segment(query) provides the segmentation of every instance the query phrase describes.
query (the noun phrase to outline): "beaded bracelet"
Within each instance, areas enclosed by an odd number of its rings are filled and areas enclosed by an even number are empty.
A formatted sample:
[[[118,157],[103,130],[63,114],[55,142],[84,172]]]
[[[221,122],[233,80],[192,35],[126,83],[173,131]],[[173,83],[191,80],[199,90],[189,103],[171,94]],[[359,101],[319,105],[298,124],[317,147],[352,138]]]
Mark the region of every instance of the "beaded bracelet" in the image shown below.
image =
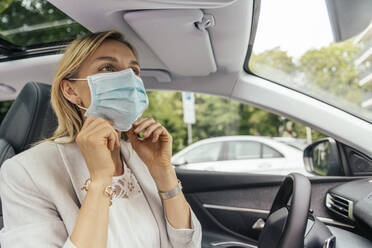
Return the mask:
[[[112,186],[110,184],[109,186],[105,186],[104,188],[104,192],[103,193],[110,198],[110,204],[109,206],[113,205],[112,204],[112,199],[115,192],[112,190]],[[90,182],[91,184],[91,180],[89,177],[85,182],[82,188],[81,187],[82,192],[83,190],[87,192],[89,187]]]

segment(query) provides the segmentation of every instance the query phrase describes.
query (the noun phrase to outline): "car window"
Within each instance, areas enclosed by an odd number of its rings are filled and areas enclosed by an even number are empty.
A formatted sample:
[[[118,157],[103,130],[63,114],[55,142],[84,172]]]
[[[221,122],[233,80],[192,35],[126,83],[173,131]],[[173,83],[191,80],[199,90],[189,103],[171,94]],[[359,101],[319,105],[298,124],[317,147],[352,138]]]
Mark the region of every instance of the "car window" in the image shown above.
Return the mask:
[[[80,36],[90,33],[90,31],[88,30],[61,11],[45,0],[8,0],[6,1],[0,1],[0,38],[5,40],[15,45],[23,47],[34,46],[42,46],[45,44],[55,42],[68,41]]]
[[[261,152],[261,144],[257,142],[252,142],[242,141],[244,142],[238,141],[235,141],[231,142],[227,142],[228,146],[227,160],[239,160],[254,159],[258,159],[262,156],[260,156]]]
[[[262,147],[262,158],[280,158],[284,156],[279,152],[268,146],[263,144]]]
[[[230,142],[226,143],[228,139],[239,137],[241,139],[252,139],[252,137],[258,137],[276,142],[287,150],[289,154],[294,155],[295,166],[289,165],[284,165],[282,174],[287,174],[294,171],[309,175],[306,171],[303,164],[302,151],[282,142],[284,140],[296,143],[310,143],[325,136],[318,132],[299,123],[286,118],[254,107],[247,104],[221,97],[202,94],[195,94],[195,123],[191,125],[192,135],[191,136],[192,143],[199,141],[218,137],[222,141],[201,145],[184,154],[184,159],[189,163],[216,162],[214,170],[218,171],[221,167],[218,163],[223,163],[228,161],[230,167],[234,165],[231,161],[237,161],[242,159],[265,158],[273,158],[283,156],[273,147],[262,144],[253,142]],[[173,144],[172,149],[173,155],[186,149],[190,144],[188,144],[188,129],[183,116],[182,92],[164,91],[147,91],[149,99],[149,106],[144,113],[142,117],[152,117],[164,125],[173,137]],[[2,121],[14,100],[0,102],[0,121]],[[264,172],[270,174],[270,169]],[[230,172],[228,169],[223,172]],[[310,133],[306,130],[310,129]],[[276,169],[275,173],[279,173]]]
[[[6,114],[14,101],[15,100],[9,100],[7,101],[1,101],[0,104],[0,123],[2,122],[6,115]]]
[[[188,124],[183,111],[189,111],[189,108],[184,108],[183,100],[187,99],[182,97],[183,92],[152,90],[147,92],[149,99],[149,105],[142,117],[151,117],[158,121],[165,126],[173,138],[173,156],[179,153],[185,153],[184,159],[190,164],[185,164],[182,158],[173,163],[183,164],[182,169],[196,169],[190,163],[212,162],[201,169],[225,172],[245,172],[273,174],[287,174],[295,171],[308,175],[303,164],[303,151],[280,141],[285,140],[291,143],[310,143],[325,136],[320,133],[292,120],[249,105],[241,102],[222,97],[204,94],[193,93],[194,104],[192,109],[193,113],[187,114],[193,116],[192,123]],[[257,166],[250,166],[249,161],[253,163],[254,158],[271,158],[280,157],[281,153],[291,156],[284,161],[279,158],[272,167],[272,172],[267,167],[264,172],[257,170]],[[200,141],[211,142],[215,138],[224,143],[205,144],[190,150],[189,146]],[[260,149],[262,142],[256,143],[258,139],[267,141],[264,147]],[[242,166],[243,159],[247,161],[247,166]],[[185,148],[189,150],[186,154]],[[276,146],[270,144],[278,144]]]
[[[222,146],[222,142],[213,142],[213,143],[201,145],[193,149],[184,155],[184,159],[186,163],[193,163],[210,162],[217,161],[219,158]]]
[[[262,0],[261,4],[258,24],[252,52],[246,69],[259,76],[294,89],[321,100],[368,121],[372,123],[372,15],[372,1],[365,1],[341,16],[337,15],[337,6],[348,1],[300,0]]]

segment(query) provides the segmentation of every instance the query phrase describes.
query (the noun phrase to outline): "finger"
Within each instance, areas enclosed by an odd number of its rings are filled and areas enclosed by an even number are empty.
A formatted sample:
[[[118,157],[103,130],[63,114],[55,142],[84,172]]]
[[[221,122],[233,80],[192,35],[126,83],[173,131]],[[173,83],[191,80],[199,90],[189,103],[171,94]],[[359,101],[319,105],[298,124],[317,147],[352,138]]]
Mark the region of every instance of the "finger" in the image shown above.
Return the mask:
[[[134,132],[134,131],[133,127],[131,128],[127,131],[125,132],[129,140],[133,138],[135,136],[136,136]]]
[[[117,138],[116,147],[120,147],[120,139],[121,137],[120,132],[115,130],[115,133]]]
[[[118,140],[117,142],[118,139],[116,131],[112,131],[114,132],[111,132],[112,138],[113,136],[112,143],[112,150],[111,148],[112,152],[115,148],[115,145],[116,147]]]
[[[147,127],[146,130],[143,135],[143,138],[146,138],[150,136],[154,130],[156,130],[159,126],[160,128],[161,124],[157,122],[156,122],[152,124],[149,124],[151,125]]]
[[[137,139],[137,135],[134,132],[133,128],[132,128],[126,132],[128,138],[133,148],[136,149],[136,147],[138,143],[139,142],[141,141]]]
[[[150,119],[147,117],[143,118],[138,118],[133,124],[133,126],[138,126],[139,124],[147,119]]]
[[[149,120],[156,121],[151,117],[147,117],[143,118],[139,118],[134,122],[132,126],[134,129],[139,126],[143,123],[147,121],[151,121]]]
[[[86,140],[88,137],[92,137],[92,133],[94,133],[98,126],[102,125],[104,122],[103,118],[100,118],[92,116],[93,117],[89,117],[85,120],[87,121],[83,126],[81,130],[79,131],[84,135],[82,135]],[[90,122],[87,126],[86,124],[87,122]]]
[[[105,124],[99,126],[90,133],[89,135],[91,135],[95,137],[101,137],[106,138],[107,142],[108,149],[113,150],[115,145],[117,141],[117,135],[115,129],[109,123],[105,123]]]
[[[110,127],[112,130],[112,134],[113,132],[114,139],[112,143],[112,148],[115,149],[115,147],[120,147],[120,132],[111,126]]]
[[[158,127],[152,134],[153,134],[152,142],[155,143],[157,140],[158,142],[158,140],[160,136],[164,131],[165,130],[163,126]]]
[[[94,130],[100,126],[103,125],[110,124],[108,125],[113,126],[113,122],[101,117],[97,118],[93,121],[93,122],[89,124],[89,126],[85,128],[86,132],[90,132],[90,131]]]
[[[141,132],[141,131],[149,126],[154,123],[155,123],[155,120],[152,118],[148,118],[150,119],[147,119],[143,121],[136,127],[135,126],[134,132],[137,134]]]
[[[117,142],[117,136],[115,131],[112,131],[108,133],[107,138],[107,139],[109,143],[109,148],[112,152],[115,148],[115,146]]]
[[[85,120],[83,124],[83,128],[84,127],[90,126],[88,125],[96,119],[98,118],[94,116],[88,116]]]

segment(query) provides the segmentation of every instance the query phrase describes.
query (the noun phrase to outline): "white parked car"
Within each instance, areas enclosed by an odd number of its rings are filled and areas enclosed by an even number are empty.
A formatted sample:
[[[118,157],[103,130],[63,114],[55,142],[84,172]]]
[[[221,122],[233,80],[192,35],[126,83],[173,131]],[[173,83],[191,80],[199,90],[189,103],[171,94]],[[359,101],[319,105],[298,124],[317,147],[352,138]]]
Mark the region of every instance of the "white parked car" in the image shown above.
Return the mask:
[[[285,144],[298,149],[302,151],[306,148],[308,144],[306,140],[306,139],[299,138],[281,137],[271,137],[276,141],[278,141]]]
[[[287,175],[289,173],[295,171],[309,176],[304,167],[303,158],[303,152],[299,149],[292,147],[269,137],[251,136],[240,135],[242,136],[226,136],[206,139],[196,142],[177,153],[172,158],[172,162],[174,166],[184,169],[201,170],[232,172],[244,172]]]

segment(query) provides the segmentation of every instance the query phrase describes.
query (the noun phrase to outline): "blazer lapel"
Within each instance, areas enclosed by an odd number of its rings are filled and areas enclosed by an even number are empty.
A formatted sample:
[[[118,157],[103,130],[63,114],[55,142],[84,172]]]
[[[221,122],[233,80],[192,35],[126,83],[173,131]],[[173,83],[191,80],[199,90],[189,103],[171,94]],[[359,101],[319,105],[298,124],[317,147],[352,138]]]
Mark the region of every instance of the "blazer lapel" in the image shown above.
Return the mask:
[[[63,161],[65,165],[67,171],[69,175],[74,189],[77,196],[79,200],[79,209],[82,203],[82,202],[85,197],[87,192],[82,190],[81,189],[85,182],[90,176],[85,160],[81,153],[79,148],[75,141],[74,143],[58,144]],[[67,137],[62,137],[55,140],[57,141],[67,139]]]
[[[162,202],[158,194],[156,185],[145,163],[141,160],[137,154],[133,149],[130,143],[123,140],[121,140],[121,151],[124,156],[123,157],[128,166],[136,176],[137,180],[141,187],[148,202],[152,212],[156,220],[160,234],[161,246],[162,248],[171,247],[167,233],[166,228],[166,223],[163,206]]]

